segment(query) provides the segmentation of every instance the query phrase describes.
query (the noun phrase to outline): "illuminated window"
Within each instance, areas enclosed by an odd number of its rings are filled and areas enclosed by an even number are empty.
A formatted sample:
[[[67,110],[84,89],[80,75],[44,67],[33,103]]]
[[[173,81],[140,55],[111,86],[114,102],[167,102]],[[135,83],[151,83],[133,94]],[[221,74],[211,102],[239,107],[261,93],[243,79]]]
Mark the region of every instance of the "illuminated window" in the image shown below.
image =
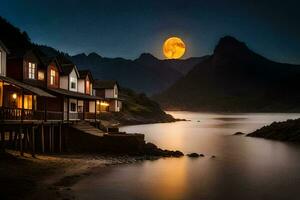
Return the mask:
[[[89,94],[90,92],[90,83],[88,79],[86,82],[86,93]]]
[[[50,83],[51,85],[55,85],[56,73],[56,71],[52,69],[50,71]]]
[[[24,109],[32,109],[32,95],[24,95]]]
[[[38,80],[44,80],[45,77],[44,72],[40,71],[38,71]]]
[[[37,64],[29,62],[28,67],[28,78],[31,79],[35,79],[36,65]]]

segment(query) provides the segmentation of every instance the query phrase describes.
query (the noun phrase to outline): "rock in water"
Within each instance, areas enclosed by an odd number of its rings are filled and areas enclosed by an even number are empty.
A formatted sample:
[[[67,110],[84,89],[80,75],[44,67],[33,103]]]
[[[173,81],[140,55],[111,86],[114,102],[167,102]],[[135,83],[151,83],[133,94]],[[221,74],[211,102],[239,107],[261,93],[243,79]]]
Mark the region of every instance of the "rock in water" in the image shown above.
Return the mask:
[[[198,157],[204,157],[204,154],[192,153],[186,155],[189,157],[195,158]]]
[[[244,135],[244,133],[242,132],[237,132],[232,135]]]
[[[147,155],[154,156],[171,157],[180,157],[185,155],[180,151],[176,150],[178,151],[165,150],[158,148],[155,144],[151,143],[146,143],[144,149],[144,153]]]
[[[201,156],[197,153],[191,153],[186,155],[189,157],[195,158]]]

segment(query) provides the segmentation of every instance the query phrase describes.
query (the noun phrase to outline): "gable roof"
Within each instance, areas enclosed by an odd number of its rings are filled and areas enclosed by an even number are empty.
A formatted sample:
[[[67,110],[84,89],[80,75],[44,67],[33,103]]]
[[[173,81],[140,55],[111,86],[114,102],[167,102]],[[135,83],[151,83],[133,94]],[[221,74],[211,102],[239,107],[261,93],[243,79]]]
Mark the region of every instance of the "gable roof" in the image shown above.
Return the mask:
[[[62,75],[66,76],[70,74],[74,68],[75,66],[71,64],[66,64],[68,65],[64,64],[61,66],[62,74]]]
[[[0,39],[0,46],[5,50],[3,51],[7,51],[5,52],[9,54],[10,52],[9,51],[2,41]]]
[[[80,79],[85,79],[88,75],[90,79],[92,81],[93,81],[92,72],[91,74],[90,70],[78,70]]]
[[[78,70],[76,66],[76,65],[65,56],[66,55],[61,54],[56,57],[56,58],[61,68],[61,75],[66,76],[67,76],[71,73],[74,68],[75,70],[75,71],[77,75],[78,78],[79,76]]]
[[[56,58],[56,57],[41,56],[40,54],[39,58],[44,67],[45,67],[47,68],[51,63],[55,63],[60,73],[62,71],[61,67]]]
[[[116,84],[118,88],[119,86],[117,82],[118,81],[112,80],[96,80],[95,79],[93,88],[96,89],[113,89]]]

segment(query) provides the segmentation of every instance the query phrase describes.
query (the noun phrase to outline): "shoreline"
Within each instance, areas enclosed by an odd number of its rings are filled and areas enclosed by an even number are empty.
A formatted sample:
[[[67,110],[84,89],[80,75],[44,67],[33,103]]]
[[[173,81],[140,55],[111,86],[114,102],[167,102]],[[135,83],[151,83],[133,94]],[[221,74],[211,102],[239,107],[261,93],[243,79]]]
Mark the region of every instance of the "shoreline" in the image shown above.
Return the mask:
[[[72,194],[72,186],[81,180],[96,173],[107,168],[119,165],[130,164],[141,162],[145,160],[154,160],[164,158],[160,156],[136,156],[112,154],[77,154],[75,153],[47,155],[37,154],[36,158],[32,158],[30,154],[24,152],[24,156],[19,156],[19,151],[7,150],[4,160],[5,164],[0,166],[0,176],[2,180],[0,183],[1,188],[6,190],[1,192],[4,199],[20,199],[20,195],[24,199],[38,200],[41,199],[47,200],[60,199],[72,199],[76,198]]]
[[[25,153],[23,157],[19,156],[17,151],[7,150],[4,160],[5,160],[5,164],[1,165],[0,174],[2,178],[1,188],[6,190],[1,192],[4,198],[15,199],[19,199],[21,193],[24,199],[73,199],[71,187],[83,178],[92,175],[94,170],[95,171],[99,172],[99,170],[116,165],[129,164],[144,160],[145,158],[134,156],[129,156],[97,154],[73,154],[51,155],[43,155],[39,154],[33,159],[29,154]],[[12,187],[11,184],[14,186],[11,190],[7,187]]]

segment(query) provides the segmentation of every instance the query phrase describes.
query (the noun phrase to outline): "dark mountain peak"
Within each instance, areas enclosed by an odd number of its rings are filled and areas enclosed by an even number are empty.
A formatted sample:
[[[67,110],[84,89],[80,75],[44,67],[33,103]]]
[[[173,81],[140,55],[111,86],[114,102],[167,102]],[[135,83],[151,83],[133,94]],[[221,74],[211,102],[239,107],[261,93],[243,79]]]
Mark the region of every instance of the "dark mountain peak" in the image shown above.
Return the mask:
[[[93,58],[101,58],[103,57],[98,54],[94,52],[93,52],[89,54],[88,53],[88,57]]]
[[[146,62],[153,61],[151,62],[156,61],[158,60],[156,57],[149,53],[142,53],[137,60],[142,60]]]
[[[246,44],[242,42],[241,42],[235,38],[231,36],[226,36],[222,38],[221,38],[218,43],[214,51],[214,54],[223,53],[231,54],[232,53],[249,51],[249,50]]]
[[[203,111],[256,112],[268,111],[281,112],[300,110],[299,102],[300,98],[299,91],[300,87],[297,83],[300,75],[300,68],[293,65],[277,63],[269,60],[251,50],[243,43],[232,37],[227,36],[221,39],[216,47],[214,54],[195,66],[187,75],[183,77],[161,94],[154,97],[154,99],[158,100],[165,109],[199,110]]]
[[[77,54],[72,57],[86,57],[88,56],[84,53],[79,53],[81,54]]]

